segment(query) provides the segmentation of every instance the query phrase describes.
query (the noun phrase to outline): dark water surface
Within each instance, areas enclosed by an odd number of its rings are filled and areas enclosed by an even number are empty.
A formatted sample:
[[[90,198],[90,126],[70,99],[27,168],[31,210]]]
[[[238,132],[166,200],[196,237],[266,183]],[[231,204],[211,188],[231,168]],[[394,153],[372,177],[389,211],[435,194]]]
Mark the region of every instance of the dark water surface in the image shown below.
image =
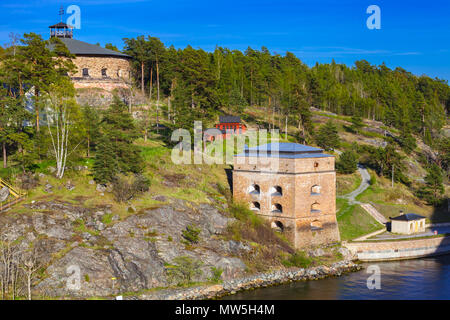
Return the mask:
[[[310,300],[321,299],[418,299],[450,299],[450,254],[445,256],[433,257],[421,259],[365,264],[362,271],[352,273],[336,278],[330,278],[314,281],[298,282],[285,285],[253,290],[226,297],[224,299],[236,300],[245,299],[254,299],[299,300],[306,299]],[[371,265],[378,265],[381,272],[381,289],[368,290],[367,285],[367,278],[373,274],[368,272],[366,268]]]

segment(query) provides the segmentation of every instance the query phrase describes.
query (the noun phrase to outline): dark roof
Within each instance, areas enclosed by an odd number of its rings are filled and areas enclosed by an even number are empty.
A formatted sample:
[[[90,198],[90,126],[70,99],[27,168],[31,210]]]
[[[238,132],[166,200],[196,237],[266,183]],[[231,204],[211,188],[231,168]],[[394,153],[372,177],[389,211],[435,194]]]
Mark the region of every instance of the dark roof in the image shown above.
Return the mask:
[[[98,46],[81,41],[70,38],[59,38],[66,46],[71,53],[75,55],[101,56],[111,56],[116,57],[131,58],[128,55]],[[53,45],[50,45],[50,49],[52,49]]]
[[[416,220],[425,219],[425,217],[412,213],[409,213],[405,214],[395,217],[394,218],[390,217],[391,220],[400,221],[412,221]]]
[[[240,123],[241,121],[240,117],[238,116],[232,116],[224,115],[219,117],[219,122],[222,123]]]
[[[48,27],[50,28],[73,28],[73,26],[71,26],[65,23],[61,22],[54,25]]]
[[[324,154],[322,149],[295,143],[281,142],[283,143],[271,143],[255,147],[249,148],[245,145],[244,152],[235,156],[261,157],[267,157],[290,158],[313,158],[332,157],[334,155]]]

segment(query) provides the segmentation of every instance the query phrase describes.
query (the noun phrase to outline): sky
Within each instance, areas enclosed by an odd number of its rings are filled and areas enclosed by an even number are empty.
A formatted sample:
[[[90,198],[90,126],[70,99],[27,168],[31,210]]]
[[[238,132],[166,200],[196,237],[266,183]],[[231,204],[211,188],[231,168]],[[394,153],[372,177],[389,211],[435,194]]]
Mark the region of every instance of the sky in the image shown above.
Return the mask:
[[[124,48],[122,38],[131,38],[141,35],[149,35],[160,38],[167,46],[173,45],[177,48],[183,48],[189,45],[212,52],[216,46],[244,50],[249,46],[256,50],[265,45],[272,53],[284,54],[289,50],[309,66],[319,63],[337,62],[353,66],[355,61],[364,59],[377,66],[384,62],[390,68],[401,67],[417,75],[425,74],[431,77],[450,80],[450,0],[372,0],[368,1],[362,0],[271,0],[230,0],[226,1],[202,0],[193,1],[181,0],[33,0],[0,0],[0,45],[8,44],[10,32],[20,34],[31,32],[42,34],[47,40],[49,33],[48,26],[60,21],[59,10],[62,5],[66,10],[70,5],[77,5],[81,12],[81,29],[75,31],[75,39],[93,43],[112,43],[120,49]],[[381,29],[369,29],[365,23],[372,14],[365,12],[370,5],[377,5],[380,9]],[[70,14],[64,16],[65,23]]]

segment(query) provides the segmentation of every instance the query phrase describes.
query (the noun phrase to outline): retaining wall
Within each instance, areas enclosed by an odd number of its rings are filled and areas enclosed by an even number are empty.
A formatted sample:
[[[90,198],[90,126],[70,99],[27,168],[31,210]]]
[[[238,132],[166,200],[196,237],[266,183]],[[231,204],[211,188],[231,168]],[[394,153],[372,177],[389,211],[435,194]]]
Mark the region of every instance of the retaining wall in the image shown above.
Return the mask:
[[[372,242],[368,241],[362,242],[358,242],[342,243],[348,249],[361,261],[382,261],[395,260],[410,259],[443,254],[450,253],[450,237],[436,237],[432,238],[422,239],[404,240],[394,241]]]

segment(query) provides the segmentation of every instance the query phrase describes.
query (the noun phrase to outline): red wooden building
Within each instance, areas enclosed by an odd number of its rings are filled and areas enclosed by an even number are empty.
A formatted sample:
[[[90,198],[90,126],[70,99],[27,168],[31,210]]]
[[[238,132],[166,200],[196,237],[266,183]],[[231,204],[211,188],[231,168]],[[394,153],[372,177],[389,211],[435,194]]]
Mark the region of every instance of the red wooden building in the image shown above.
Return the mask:
[[[241,118],[237,116],[219,116],[219,123],[215,125],[215,130],[207,129],[205,133],[207,140],[211,141],[221,137],[224,139],[234,134],[241,134],[246,132],[246,126],[241,122]],[[220,129],[220,133],[216,132]]]

